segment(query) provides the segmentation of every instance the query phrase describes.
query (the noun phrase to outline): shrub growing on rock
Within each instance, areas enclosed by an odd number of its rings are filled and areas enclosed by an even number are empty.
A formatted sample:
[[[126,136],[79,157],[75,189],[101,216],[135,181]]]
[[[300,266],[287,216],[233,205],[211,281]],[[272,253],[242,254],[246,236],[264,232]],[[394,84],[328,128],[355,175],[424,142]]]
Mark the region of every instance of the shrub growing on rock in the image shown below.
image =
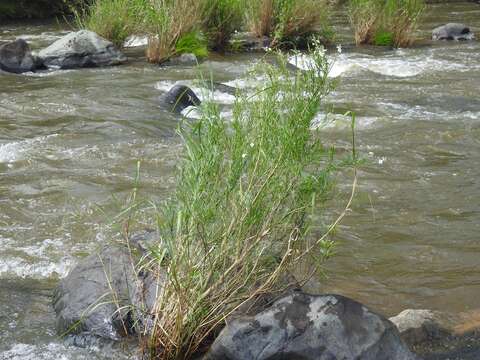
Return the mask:
[[[159,242],[150,250],[143,268],[155,274],[160,267],[166,271],[166,279],[159,288],[148,331],[147,351],[152,358],[165,359],[187,358],[204,346],[229,316],[243,305],[266,293],[281,292],[288,284],[279,280],[301,264],[306,267],[306,277],[315,273],[332,253],[333,241],[328,237],[333,225],[319,239],[309,234],[310,214],[324,204],[332,188],[332,177],[338,168],[353,163],[338,160],[333,149],[323,145],[320,130],[311,130],[311,122],[322,108],[322,99],[333,89],[333,82],[328,77],[329,65],[321,48],[317,46],[307,70],[291,73],[285,57],[279,56],[277,65],[259,64],[254,73],[265,77],[267,81],[256,89],[255,94],[238,92],[231,118],[224,118],[218,106],[210,101],[203,101],[200,110],[201,118],[193,122],[185,121],[178,130],[185,146],[179,162],[175,191],[167,202],[159,206],[155,216],[158,226]]]

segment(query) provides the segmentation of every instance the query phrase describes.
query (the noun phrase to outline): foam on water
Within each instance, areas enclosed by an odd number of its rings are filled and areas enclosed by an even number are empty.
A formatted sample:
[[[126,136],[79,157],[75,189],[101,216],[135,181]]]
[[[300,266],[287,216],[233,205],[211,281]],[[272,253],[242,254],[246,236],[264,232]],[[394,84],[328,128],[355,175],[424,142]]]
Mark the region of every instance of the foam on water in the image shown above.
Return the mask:
[[[124,45],[125,48],[129,48],[145,46],[148,44],[148,38],[147,36],[143,36],[133,35],[131,36],[130,36],[125,40]]]
[[[60,277],[65,277],[73,262],[73,258],[64,255],[58,262],[52,261],[53,254],[61,256],[65,251],[64,242],[60,239],[45,239],[40,244],[21,247],[12,239],[4,238],[0,237],[0,254],[2,254],[0,261],[0,279],[7,277],[34,278],[48,278],[53,276]],[[10,255],[12,253],[18,254],[18,256]],[[21,257],[19,253],[23,253]]]
[[[43,136],[31,139],[23,140],[4,144],[0,144],[0,163],[12,163],[18,161],[25,160],[29,158],[31,152],[38,152],[38,145],[43,144],[50,139],[56,137],[58,134],[50,134],[52,135]]]
[[[37,260],[33,263],[30,263],[23,259],[18,257],[8,258],[2,258],[0,261],[0,278],[9,278],[16,277],[26,279],[26,278],[35,279],[41,279],[55,277],[59,277],[61,278],[66,276],[72,265],[74,259],[64,258],[60,261],[56,263],[49,260]]]
[[[342,75],[363,71],[370,71],[374,73],[386,76],[404,78],[417,76],[427,72],[433,72],[450,70],[459,71],[470,71],[472,66],[439,58],[432,50],[427,56],[423,55],[421,56],[411,55],[404,50],[398,50],[383,57],[373,56],[362,54],[343,54],[330,58],[331,68],[329,74],[330,77],[338,77]],[[289,62],[293,65],[303,70],[310,68],[312,63],[311,57],[305,54],[299,54],[289,58]]]
[[[0,360],[80,360],[103,359],[115,359],[124,360],[131,358],[126,354],[122,354],[118,352],[106,351],[96,348],[79,349],[79,348],[67,346],[60,343],[36,344],[37,345],[19,343],[14,345],[8,350],[0,354]]]

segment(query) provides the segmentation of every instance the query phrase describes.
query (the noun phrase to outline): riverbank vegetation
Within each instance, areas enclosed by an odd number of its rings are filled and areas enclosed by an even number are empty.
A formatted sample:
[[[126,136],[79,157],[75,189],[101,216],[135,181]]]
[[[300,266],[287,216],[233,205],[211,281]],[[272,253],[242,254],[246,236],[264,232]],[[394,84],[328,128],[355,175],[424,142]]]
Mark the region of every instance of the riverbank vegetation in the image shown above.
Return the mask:
[[[349,18],[355,33],[355,40],[357,44],[370,44],[382,46],[407,47],[413,43],[414,39],[414,33],[417,28],[420,18],[425,8],[425,4],[424,0],[350,0],[348,6]]]
[[[331,40],[332,33],[328,25],[329,3],[325,0],[256,0],[252,1],[242,0],[200,0],[195,2],[184,0],[97,0],[88,5],[74,11],[77,26],[94,31],[118,45],[122,45],[129,35],[148,35],[147,59],[152,62],[161,63],[182,52],[194,52],[185,44],[192,44],[197,51],[202,41],[191,41],[203,39],[210,50],[223,51],[227,49],[231,38],[236,31],[251,30],[258,36],[268,36],[271,40],[271,47],[283,48],[304,47],[313,36],[320,38],[324,44]],[[203,49],[200,53],[206,53]]]
[[[254,0],[248,2],[246,7],[247,13],[247,28],[258,37],[266,36],[272,39],[272,47],[305,47],[306,43],[312,36],[321,37],[323,44],[329,43],[332,39],[333,34],[329,27],[328,19],[330,8],[328,1],[324,0],[299,0],[295,1],[283,0]]]
[[[279,56],[276,65],[261,63],[253,73],[268,80],[256,89],[255,95],[238,92],[233,108],[232,118],[224,118],[217,104],[210,101],[203,102],[200,109],[201,117],[194,122],[185,121],[179,129],[184,147],[179,163],[175,192],[167,202],[156,206],[155,216],[160,241],[150,251],[142,268],[154,274],[165,272],[164,281],[159,288],[152,321],[153,331],[145,349],[149,357],[157,359],[179,359],[188,358],[202,349],[223,325],[227,317],[245,304],[250,304],[262,295],[280,292],[291,284],[281,280],[300,266],[305,266],[301,282],[319,271],[323,261],[332,255],[333,243],[329,235],[335,226],[326,227],[325,235],[315,238],[310,231],[311,212],[320,212],[331,194],[333,176],[341,168],[355,163],[355,152],[346,160],[336,156],[334,149],[323,144],[320,130],[311,130],[312,121],[323,108],[322,100],[333,88],[334,82],[328,78],[329,65],[320,46],[312,54],[313,61],[305,71],[290,72],[285,56]]]
[[[143,35],[148,37],[147,59],[152,62],[161,63],[184,52],[189,52],[205,56],[208,50],[215,51],[231,50],[230,41],[236,32],[248,31],[258,38],[268,37],[271,48],[305,48],[312,37],[320,39],[323,45],[333,43],[334,35],[329,19],[335,2],[323,0],[201,0],[193,2],[186,0],[94,0],[83,5],[71,7],[75,17],[77,27],[91,30],[108,39],[118,46],[122,46],[128,37],[134,35]],[[425,7],[425,0],[348,0],[345,6],[353,29],[357,45],[370,44],[383,46],[404,47],[410,46],[414,40],[414,33]]]

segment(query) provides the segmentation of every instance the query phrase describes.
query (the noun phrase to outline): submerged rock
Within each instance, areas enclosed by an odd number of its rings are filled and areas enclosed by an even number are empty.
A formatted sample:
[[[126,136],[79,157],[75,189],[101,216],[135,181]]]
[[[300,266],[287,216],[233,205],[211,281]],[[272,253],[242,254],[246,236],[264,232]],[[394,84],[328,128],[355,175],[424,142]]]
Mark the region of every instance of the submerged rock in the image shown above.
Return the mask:
[[[166,108],[171,112],[180,114],[183,110],[190,106],[200,106],[201,102],[194,92],[188,86],[182,85],[175,85],[166,93],[160,96],[159,99],[160,105]]]
[[[198,60],[195,54],[191,53],[185,53],[178,56],[174,57],[170,59],[166,62],[161,64],[163,65],[162,66],[168,65],[175,66],[193,66],[197,65],[199,61]]]
[[[127,58],[110,42],[93,32],[85,30],[71,33],[53,43],[48,47],[40,51],[38,55],[47,67],[55,67],[65,69],[118,65],[126,62]]]
[[[125,249],[114,247],[106,247],[98,254],[91,255],[78,263],[60,283],[55,291],[54,298],[54,308],[57,315],[56,326],[59,334],[79,334],[117,340],[130,332],[132,327],[132,320],[129,313],[131,304],[130,297],[136,284],[136,276],[129,252]]]
[[[317,296],[296,292],[277,301],[270,307],[254,316],[241,317],[228,323],[214,342],[204,360],[279,360],[286,359],[317,360],[337,359],[348,360],[360,359],[365,360],[419,360],[403,343],[395,326],[388,320],[374,313],[356,301],[337,295],[321,295]]]
[[[463,24],[457,23],[449,23],[442,26],[435,28],[432,32],[432,40],[471,40],[474,38],[474,34],[470,30],[470,28]]]
[[[36,62],[32,54],[29,46],[27,42],[21,38],[17,40],[6,44],[0,45],[0,69],[8,72],[15,73],[22,73],[32,71],[34,71],[36,67]]]

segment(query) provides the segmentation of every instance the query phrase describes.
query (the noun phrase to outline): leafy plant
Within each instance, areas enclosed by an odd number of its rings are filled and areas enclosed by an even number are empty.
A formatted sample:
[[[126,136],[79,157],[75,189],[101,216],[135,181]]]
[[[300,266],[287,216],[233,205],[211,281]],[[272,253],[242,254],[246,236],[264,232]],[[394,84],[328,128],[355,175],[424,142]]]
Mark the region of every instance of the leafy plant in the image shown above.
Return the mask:
[[[287,285],[279,279],[302,264],[307,267],[306,278],[319,270],[323,261],[331,256],[333,243],[329,236],[336,223],[326,229],[325,235],[315,239],[309,231],[312,212],[319,210],[331,193],[332,177],[339,168],[346,164],[336,157],[333,149],[322,145],[320,130],[311,130],[311,122],[322,108],[322,100],[333,88],[333,82],[327,77],[330,67],[321,48],[317,47],[312,54],[313,60],[305,71],[290,72],[285,56],[279,56],[277,65],[262,63],[253,71],[269,79],[255,91],[255,95],[238,92],[231,119],[224,119],[217,104],[204,100],[201,109],[201,118],[196,122],[184,121],[179,131],[184,147],[179,164],[175,191],[169,200],[159,206],[155,216],[159,234],[159,243],[152,248],[145,264],[152,273],[166,272],[165,282],[160,285],[152,316],[153,332],[148,342],[148,352],[153,359],[184,359],[197,352],[222,325],[227,317],[241,306],[265,293],[279,292]]]
[[[240,29],[242,25],[244,16],[244,0],[200,0],[203,1],[202,8],[202,26],[203,30],[207,35],[209,42],[209,47],[214,50],[224,50],[228,45],[230,39],[235,31]]]
[[[208,56],[207,42],[202,33],[198,31],[194,31],[184,35],[177,41],[175,49],[176,54],[192,53],[198,57],[203,58]]]
[[[383,31],[377,31],[375,35],[373,43],[377,46],[393,46],[394,42],[394,36],[391,32]]]

